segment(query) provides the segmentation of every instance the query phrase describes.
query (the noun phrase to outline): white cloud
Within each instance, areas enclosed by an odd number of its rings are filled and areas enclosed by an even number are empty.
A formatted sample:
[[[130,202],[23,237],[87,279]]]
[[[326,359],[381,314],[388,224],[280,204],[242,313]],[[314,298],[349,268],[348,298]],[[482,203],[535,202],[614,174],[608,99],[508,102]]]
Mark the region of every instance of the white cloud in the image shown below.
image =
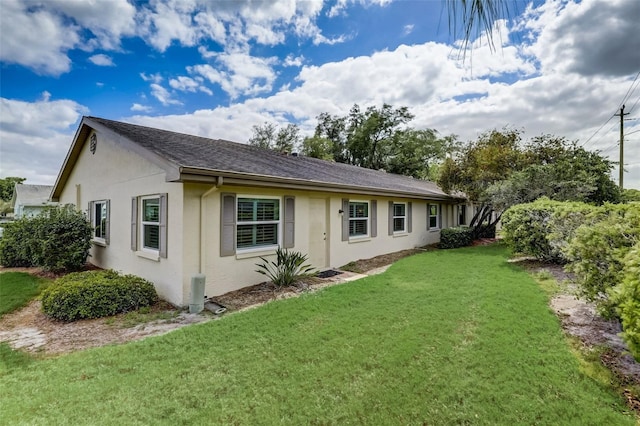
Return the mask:
[[[88,60],[94,64],[100,66],[115,66],[111,57],[107,55],[103,54],[95,54],[97,55],[92,55]]]
[[[89,113],[87,108],[71,100],[61,100],[51,101],[49,92],[44,92],[41,100],[34,102],[27,102],[4,98],[0,98],[0,140],[2,140],[2,176],[19,176],[27,178],[27,183],[36,184],[52,184],[55,180],[60,167],[68,149],[76,127],[82,114]]]
[[[50,0],[46,2],[34,2],[15,0],[3,0],[1,5],[0,24],[2,47],[0,51],[0,60],[25,66],[40,74],[56,76],[71,70],[71,61],[67,52],[78,48],[90,51],[99,48],[106,50],[119,50],[121,37],[133,35],[135,28],[135,7],[125,0],[99,1],[84,2],[80,1]]]
[[[243,95],[253,95],[270,92],[273,88],[273,83],[276,77],[273,67],[278,61],[276,57],[263,58],[255,57],[243,52],[225,53],[211,54],[219,66],[215,68],[208,64],[189,66],[186,70],[191,74],[203,77],[212,83],[217,84],[233,98]]]
[[[71,67],[71,61],[65,52],[75,47],[80,43],[79,27],[72,24],[65,24],[60,16],[42,8],[37,8],[29,11],[26,4],[18,0],[4,0],[1,5],[0,26],[2,45],[0,52],[0,60],[9,63],[16,63],[29,68],[40,74],[51,75],[59,75],[69,71]]]
[[[174,105],[183,105],[179,100],[173,99],[171,93],[166,89],[160,85],[153,82],[150,86],[152,96],[156,98],[161,104],[165,106]]]
[[[198,91],[205,93],[209,95],[213,95],[213,92],[208,88],[202,84],[204,78],[200,77],[192,78],[184,76],[180,76],[175,79],[171,79],[168,84],[174,89],[186,92],[190,92],[194,93]]]
[[[149,75],[147,75],[144,73],[140,73],[140,77],[146,82],[154,82],[152,83],[158,84],[162,82],[163,81],[163,77],[158,73]]]
[[[358,4],[367,7],[373,5],[381,6],[383,7],[391,3],[394,0],[337,0],[336,4],[327,12],[327,17],[335,17],[344,14],[347,7],[351,4]]]
[[[149,112],[153,110],[153,108],[149,106],[145,106],[138,103],[134,103],[131,107],[130,109],[131,111],[140,112]]]
[[[415,25],[413,24],[408,24],[403,27],[403,33],[404,35],[408,35],[412,33],[414,29]]]
[[[542,70],[546,72],[574,72],[584,75],[598,75],[621,76],[636,72],[640,69],[640,37],[635,36],[640,18],[640,3],[636,0],[584,0],[579,3],[572,1],[567,2],[549,1],[537,8],[529,8],[524,16],[521,27],[531,32],[530,37],[536,40],[527,51],[540,60]]]
[[[297,56],[297,57],[292,54],[290,54],[283,60],[283,65],[289,67],[299,67],[303,64],[305,59],[303,55]]]

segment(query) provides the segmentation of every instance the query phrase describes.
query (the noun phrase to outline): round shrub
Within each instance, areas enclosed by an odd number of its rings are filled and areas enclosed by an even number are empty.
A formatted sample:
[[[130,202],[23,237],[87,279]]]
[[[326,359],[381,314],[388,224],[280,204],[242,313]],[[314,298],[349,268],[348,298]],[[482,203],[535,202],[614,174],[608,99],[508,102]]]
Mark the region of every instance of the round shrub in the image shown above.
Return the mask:
[[[612,297],[617,305],[616,309],[621,320],[623,331],[622,336],[636,360],[640,362],[640,242],[634,246],[634,247],[627,255],[624,260],[623,272],[624,276],[622,284],[612,291]]]
[[[533,202],[512,206],[502,216],[502,230],[505,242],[516,252],[535,257],[540,260],[558,263],[566,263],[567,259],[564,251],[568,243],[573,237],[577,228],[586,223],[593,223],[599,221],[602,213],[598,207],[578,202],[565,202],[553,201],[543,197]]]
[[[640,239],[640,204],[636,203],[615,205],[605,204],[604,208],[606,212],[604,219],[594,224],[585,224],[577,229],[565,252],[570,262],[566,269],[575,274],[581,295],[585,296],[587,300],[595,302],[600,314],[608,318],[616,317],[615,302],[609,298],[611,290],[622,282],[625,258],[632,248]]]
[[[441,230],[441,234],[440,239],[439,248],[444,249],[449,249],[468,246],[472,243],[473,239],[472,235],[472,230],[467,227],[454,227],[450,228],[446,228]]]
[[[64,321],[104,317],[135,310],[141,307],[153,305],[158,299],[153,283],[133,275],[122,275],[112,270],[103,270],[72,273],[58,279],[42,292],[42,307],[45,314],[56,319]]]

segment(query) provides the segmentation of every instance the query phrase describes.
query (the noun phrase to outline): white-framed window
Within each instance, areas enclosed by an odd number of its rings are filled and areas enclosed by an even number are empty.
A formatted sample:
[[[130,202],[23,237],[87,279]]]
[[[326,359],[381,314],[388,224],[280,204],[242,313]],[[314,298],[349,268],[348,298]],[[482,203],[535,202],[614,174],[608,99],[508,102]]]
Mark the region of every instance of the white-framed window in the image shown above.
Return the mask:
[[[107,244],[109,239],[109,200],[99,200],[90,202],[90,214],[92,229],[92,239],[99,243]]]
[[[393,203],[393,233],[402,233],[407,232],[407,203]]]
[[[369,236],[369,201],[349,201],[349,237],[364,237]]]
[[[244,196],[238,196],[236,208],[236,249],[240,251],[245,250],[277,248],[280,244],[281,215],[280,212],[280,198],[263,196],[256,197]]]
[[[458,225],[466,225],[466,205],[458,205]]]
[[[142,250],[147,251],[159,252],[160,248],[160,198],[157,194],[153,196],[149,196],[141,197],[140,227],[141,247]]]
[[[429,204],[428,207],[428,228],[431,229],[438,229],[440,226],[439,220],[440,222],[439,215],[440,205],[438,204]]]

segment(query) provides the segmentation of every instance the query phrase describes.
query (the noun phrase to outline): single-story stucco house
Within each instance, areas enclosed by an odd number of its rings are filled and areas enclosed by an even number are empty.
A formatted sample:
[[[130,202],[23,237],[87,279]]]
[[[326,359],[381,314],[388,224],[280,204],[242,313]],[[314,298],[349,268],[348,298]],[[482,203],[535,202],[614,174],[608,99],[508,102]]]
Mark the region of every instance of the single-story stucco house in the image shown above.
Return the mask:
[[[460,208],[465,200],[447,195],[434,183],[333,162],[267,150],[243,144],[183,134],[93,117],[83,117],[52,191],[52,200],[86,210],[94,228],[90,261],[95,265],[141,276],[155,283],[159,296],[174,304],[184,306],[189,304],[191,278],[199,273],[206,276],[205,295],[211,297],[261,282],[265,277],[255,272],[259,256],[272,256],[279,246],[307,254],[311,263],[320,270],[340,266],[352,261],[439,242],[441,228],[456,225],[469,219],[470,209]]]
[[[15,184],[14,192],[11,203],[14,210],[14,218],[19,219],[23,217],[34,217],[40,214],[46,207],[55,205],[56,204],[49,201],[53,186],[47,185]]]

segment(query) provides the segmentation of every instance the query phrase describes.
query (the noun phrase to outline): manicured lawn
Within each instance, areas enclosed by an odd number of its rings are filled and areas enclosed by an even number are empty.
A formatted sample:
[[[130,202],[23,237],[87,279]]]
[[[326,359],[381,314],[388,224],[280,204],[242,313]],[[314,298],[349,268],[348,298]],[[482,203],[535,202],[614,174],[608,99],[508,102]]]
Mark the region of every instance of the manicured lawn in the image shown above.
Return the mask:
[[[0,423],[53,424],[359,424],[385,425],[518,424],[634,425],[634,416],[627,415],[621,398],[582,372],[562,334],[558,321],[547,306],[547,296],[525,271],[506,263],[507,251],[498,246],[423,253],[398,262],[384,274],[324,290],[319,293],[273,303],[217,321],[181,329],[167,335],[125,345],[94,349],[54,359],[14,362],[14,367],[0,375]]]
[[[25,305],[40,293],[48,281],[44,279],[32,276],[26,273],[16,272],[5,272],[0,274],[0,316],[13,311]]]

